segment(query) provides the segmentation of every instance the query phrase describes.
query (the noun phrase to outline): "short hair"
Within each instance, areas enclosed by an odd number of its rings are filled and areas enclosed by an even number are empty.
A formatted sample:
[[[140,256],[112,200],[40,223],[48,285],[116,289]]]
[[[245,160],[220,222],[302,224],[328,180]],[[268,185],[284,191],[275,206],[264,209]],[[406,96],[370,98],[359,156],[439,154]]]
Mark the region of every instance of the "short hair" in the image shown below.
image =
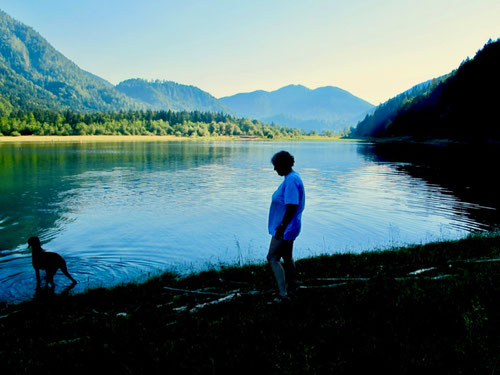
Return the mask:
[[[273,156],[271,160],[272,164],[276,166],[277,165],[291,168],[294,164],[294,157],[288,152],[283,150],[277,153]]]

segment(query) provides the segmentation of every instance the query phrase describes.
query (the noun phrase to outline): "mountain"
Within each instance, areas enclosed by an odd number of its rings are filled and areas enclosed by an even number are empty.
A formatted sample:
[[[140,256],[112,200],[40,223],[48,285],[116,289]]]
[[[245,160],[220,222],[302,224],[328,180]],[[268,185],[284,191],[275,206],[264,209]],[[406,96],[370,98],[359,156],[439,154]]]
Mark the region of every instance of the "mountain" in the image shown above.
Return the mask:
[[[218,100],[201,89],[168,81],[148,81],[140,79],[126,80],[115,86],[103,79],[82,69],[55,49],[37,31],[15,20],[0,9],[0,114],[6,115],[16,109],[28,110],[45,109],[58,111],[71,110],[75,112],[83,112],[133,110],[149,109],[158,110],[221,112],[308,130],[334,130],[351,126],[366,115],[374,107],[369,103],[343,90],[335,87],[323,87],[313,90],[300,85],[291,85],[272,92],[258,91],[252,93],[240,94]]]
[[[242,93],[218,99],[236,115],[257,119],[267,122],[273,122],[290,127],[295,127],[307,130],[335,130],[354,125],[368,113],[374,106],[342,89],[330,86],[322,87],[313,90],[301,85],[289,85],[274,91],[269,92],[261,90],[248,93]]]
[[[368,135],[380,137],[410,137],[416,139],[448,139],[460,141],[479,142],[500,141],[500,123],[498,111],[498,92],[500,85],[500,39],[494,42],[490,40],[482,49],[478,51],[474,58],[465,60],[458,69],[451,73],[449,77],[437,85],[428,94],[419,96],[408,105],[398,112],[392,121],[380,131]]]
[[[364,119],[358,123],[356,127],[350,135],[360,137],[371,136],[376,136],[384,132],[389,125],[393,122],[396,116],[407,108],[413,103],[430,94],[435,87],[450,76],[450,74],[421,83],[381,104],[371,113],[366,115]]]
[[[164,110],[168,109],[178,111],[186,110],[187,111],[220,112],[230,113],[229,109],[223,105],[214,97],[208,93],[194,86],[183,85],[176,82],[155,80],[156,81],[148,81],[141,79],[130,79],[117,84],[116,89],[122,93],[147,105],[154,110]]]
[[[0,10],[0,110],[9,110],[13,108],[32,109],[55,109],[59,110],[70,109],[77,111],[102,111],[146,108],[143,104],[139,103],[116,90],[112,84],[80,68],[50,45],[42,36],[31,28],[15,20]]]

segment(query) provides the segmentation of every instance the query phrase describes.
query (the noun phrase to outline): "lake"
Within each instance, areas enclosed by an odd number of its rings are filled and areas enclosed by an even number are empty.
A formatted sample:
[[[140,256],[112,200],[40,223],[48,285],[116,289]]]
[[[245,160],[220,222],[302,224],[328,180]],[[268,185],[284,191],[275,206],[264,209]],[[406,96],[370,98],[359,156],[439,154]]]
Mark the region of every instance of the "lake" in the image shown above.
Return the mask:
[[[305,182],[306,198],[302,232],[295,243],[294,257],[301,258],[326,253],[358,252],[408,244],[460,238],[472,232],[496,229],[499,222],[497,192],[491,182],[497,155],[468,149],[436,147],[420,149],[415,146],[386,146],[363,142],[343,141],[336,142],[182,141],[151,141],[134,142],[85,143],[0,143],[0,301],[17,302],[33,297],[36,282],[26,241],[30,236],[39,235],[46,250],[59,252],[66,259],[70,273],[80,282],[72,292],[144,279],[161,271],[171,270],[185,274],[226,264],[241,264],[264,261],[268,248],[267,218],[271,195],[283,179],[274,172],[270,159],[275,152],[286,149],[296,157],[295,169]],[[58,292],[70,283],[59,271],[55,279]]]

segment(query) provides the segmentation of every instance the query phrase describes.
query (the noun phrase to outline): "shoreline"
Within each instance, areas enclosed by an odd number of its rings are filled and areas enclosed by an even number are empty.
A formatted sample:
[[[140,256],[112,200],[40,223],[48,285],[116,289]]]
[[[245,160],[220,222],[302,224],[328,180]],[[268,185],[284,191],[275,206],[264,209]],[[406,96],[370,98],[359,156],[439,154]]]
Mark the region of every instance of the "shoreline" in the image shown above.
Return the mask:
[[[40,136],[29,135],[27,136],[6,136],[0,137],[0,143],[60,143],[65,142],[72,143],[95,142],[122,142],[153,141],[182,141],[204,139],[204,138],[181,137],[172,135],[161,136],[139,135],[86,135],[52,136],[54,135]],[[232,137],[226,136],[219,137],[206,137],[206,140],[233,140]]]
[[[281,138],[271,139],[259,137],[247,136],[218,136],[196,137],[189,137],[169,135],[164,136],[148,135],[85,135],[79,136],[75,135],[65,136],[40,136],[28,135],[26,136],[0,136],[0,144],[25,143],[62,143],[107,142],[134,142],[155,141],[162,142],[185,141],[242,141],[246,142],[255,141],[266,141],[266,142],[281,141],[359,141],[356,139],[343,139],[339,137],[305,136],[294,138]]]
[[[375,137],[359,137],[354,140],[383,145],[401,145],[405,146],[408,145],[444,147],[463,146],[482,146],[495,147],[500,146],[500,141],[494,140],[472,141],[468,141],[445,138],[439,138],[419,139],[409,136],[401,136],[397,137],[383,137],[379,138]]]

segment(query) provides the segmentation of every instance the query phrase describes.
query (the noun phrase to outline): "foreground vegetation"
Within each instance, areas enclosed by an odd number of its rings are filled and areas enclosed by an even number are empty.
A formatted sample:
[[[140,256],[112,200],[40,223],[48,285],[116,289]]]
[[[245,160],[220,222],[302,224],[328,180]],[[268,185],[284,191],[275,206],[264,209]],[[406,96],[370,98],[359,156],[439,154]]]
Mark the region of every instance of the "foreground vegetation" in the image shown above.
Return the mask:
[[[4,306],[0,311],[0,366],[2,374],[61,373],[81,374],[96,371],[112,374],[188,373],[193,374],[221,373],[306,374],[342,374],[380,371],[387,373],[494,374],[500,364],[500,315],[497,308],[500,289],[500,235],[476,236],[454,242],[444,242],[378,252],[324,256],[297,261],[301,284],[296,297],[286,304],[270,305],[274,283],[270,271],[263,265],[228,268],[183,278],[168,273],[140,285],[132,284],[110,289],[100,289],[77,295],[40,295],[32,301],[12,306]]]

